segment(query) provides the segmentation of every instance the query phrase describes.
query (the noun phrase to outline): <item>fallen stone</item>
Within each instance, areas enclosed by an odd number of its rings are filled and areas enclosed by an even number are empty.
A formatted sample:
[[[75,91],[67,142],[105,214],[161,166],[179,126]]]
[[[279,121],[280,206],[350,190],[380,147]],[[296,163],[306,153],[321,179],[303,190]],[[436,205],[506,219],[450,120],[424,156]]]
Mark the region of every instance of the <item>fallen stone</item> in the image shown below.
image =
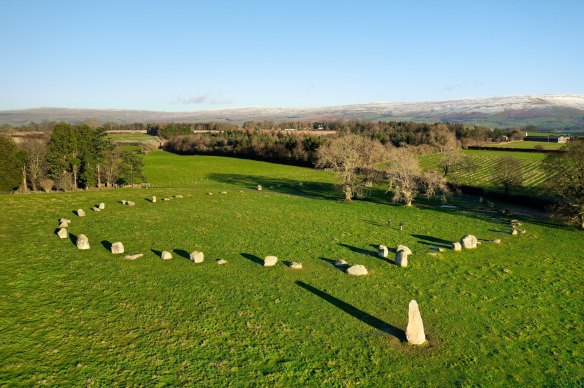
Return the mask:
[[[518,233],[519,233],[517,229],[513,229],[511,233],[511,235],[518,235]]]
[[[365,266],[356,264],[350,267],[346,269],[347,274],[351,275],[352,276],[364,276],[368,275],[368,272]]]
[[[68,233],[67,229],[63,228],[61,228],[57,233],[58,237],[62,239],[64,239],[68,237]]]
[[[378,256],[380,257],[385,258],[387,257],[389,252],[387,247],[383,245],[379,245],[378,250]]]
[[[244,193],[244,191],[243,190],[239,190],[239,193]]]
[[[111,247],[111,253],[114,254],[120,254],[124,253],[124,247],[122,243],[120,242],[114,242]]]
[[[154,203],[158,202],[157,201],[157,197],[156,196],[152,196],[151,202]]]
[[[69,226],[69,222],[67,222],[63,221],[59,223],[59,228],[67,228]]]
[[[169,201],[172,199],[167,197],[162,199],[164,201]]]
[[[408,255],[411,255],[412,253],[412,252],[407,246],[403,245],[398,245],[396,249],[396,252],[403,251]]]
[[[408,255],[406,251],[402,250],[401,250],[396,253],[395,262],[395,264],[401,267],[407,267],[408,265]]]
[[[100,210],[104,210],[105,208],[105,203],[99,203],[98,207]]]
[[[193,251],[190,255],[189,257],[192,262],[197,263],[202,263],[204,260],[204,253],[202,252],[197,251]]]
[[[460,243],[463,248],[468,249],[475,249],[477,246],[477,242],[478,242],[477,238],[473,235],[466,235],[461,238]]]
[[[495,239],[491,241],[491,242],[495,244],[499,244],[501,243],[501,239]]]
[[[127,201],[127,205],[130,206],[135,206],[135,202],[131,201]]]
[[[413,299],[409,304],[408,323],[406,331],[406,337],[409,343],[415,345],[421,345],[425,343],[426,339],[424,330],[423,323],[417,302]]]
[[[438,256],[438,253],[436,252],[429,252],[428,255],[432,256],[436,256],[434,257]]]
[[[336,259],[334,263],[335,266],[338,267],[347,267],[349,266],[348,262],[342,259]]]
[[[206,193],[211,196],[214,194],[211,192]]]
[[[91,209],[95,212],[99,212],[102,210],[98,207],[94,207]]]
[[[228,193],[226,191],[222,191],[222,192],[220,193],[224,195]]]
[[[175,198],[178,199],[184,198],[183,195],[175,195]]]
[[[462,246],[461,243],[457,242],[453,242],[452,245],[452,249],[455,251],[460,251],[462,250]]]
[[[137,253],[135,254],[126,255],[125,254],[124,259],[129,260],[135,260],[144,256],[143,255],[142,253]]]
[[[296,269],[298,270],[303,268],[302,264],[297,262],[293,262],[291,263],[290,263],[289,267],[292,269]]]
[[[60,220],[59,218],[59,223],[65,223],[63,222],[67,223],[70,223],[71,221],[71,220],[63,218],[61,218]]]
[[[84,217],[85,215],[85,211],[82,209],[78,209],[76,212],[76,214],[80,217]]]
[[[227,264],[227,261],[223,259],[217,259],[216,262],[217,264],[222,265]]]
[[[76,244],[78,249],[82,250],[86,250],[90,249],[89,241],[87,237],[83,234],[80,234],[77,238]]]
[[[168,260],[172,259],[172,254],[170,252],[166,251],[162,251],[161,254],[162,261],[163,260]]]
[[[264,265],[265,267],[272,266],[276,265],[276,264],[278,260],[276,256],[266,256],[264,260]]]

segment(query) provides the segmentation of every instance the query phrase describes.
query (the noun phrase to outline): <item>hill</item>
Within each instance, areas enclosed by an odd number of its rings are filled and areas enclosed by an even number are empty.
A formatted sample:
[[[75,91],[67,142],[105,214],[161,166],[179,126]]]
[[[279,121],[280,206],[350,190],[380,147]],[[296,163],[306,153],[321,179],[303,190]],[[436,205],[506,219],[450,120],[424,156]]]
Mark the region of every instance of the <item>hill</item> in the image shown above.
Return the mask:
[[[221,121],[239,123],[248,120],[296,121],[305,120],[313,121],[339,119],[364,119],[393,121],[450,122],[482,125],[495,128],[502,127],[522,127],[530,125],[542,129],[567,131],[584,129],[584,95],[571,95],[565,94],[465,99],[412,103],[378,103],[360,104],[314,108],[243,108],[182,112],[166,112],[127,110],[111,110],[44,108],[0,111],[0,124],[18,125],[30,122],[55,121],[79,122],[89,119],[101,122],[125,123],[142,122],[190,122]]]

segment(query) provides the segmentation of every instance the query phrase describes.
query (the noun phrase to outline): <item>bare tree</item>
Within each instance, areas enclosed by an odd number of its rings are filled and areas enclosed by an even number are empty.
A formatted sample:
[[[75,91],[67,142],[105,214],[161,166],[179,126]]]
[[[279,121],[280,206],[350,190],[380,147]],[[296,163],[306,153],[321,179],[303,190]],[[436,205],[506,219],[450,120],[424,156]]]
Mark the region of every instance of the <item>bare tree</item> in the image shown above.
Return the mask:
[[[334,139],[329,143],[320,147],[317,152],[317,158],[316,167],[321,168],[329,168],[336,174],[346,201],[351,201],[354,196],[360,197],[364,192],[367,182],[370,178],[366,172],[372,168],[374,164],[381,161],[386,150],[378,141],[369,139],[362,136],[350,134]]]
[[[47,171],[47,165],[46,158],[48,149],[46,142],[38,139],[28,139],[20,145],[25,155],[25,163],[28,179],[31,185],[33,191],[37,191],[37,186],[46,175]]]
[[[444,176],[452,179],[456,180],[461,173],[471,170],[475,167],[475,163],[470,157],[459,152],[454,151],[450,151],[444,153],[438,165]]]
[[[438,195],[445,195],[449,192],[444,176],[435,171],[423,172],[416,156],[409,150],[405,148],[393,149],[391,155],[389,168],[386,171],[386,175],[389,182],[389,190],[393,192],[392,202],[401,202],[408,206],[412,206],[412,203],[417,196],[422,194],[428,198],[434,197]]]
[[[552,208],[554,214],[569,221],[576,223],[582,229],[584,229],[584,142],[580,141],[573,141],[564,147],[565,152],[558,154],[548,154],[543,163],[543,169],[552,176],[544,183],[544,189],[556,197],[558,201]]]
[[[500,157],[495,165],[495,169],[493,172],[493,183],[497,186],[501,187],[504,191],[505,195],[509,195],[511,191],[522,187],[524,182],[522,168],[520,160],[513,157],[507,156],[505,157]]]

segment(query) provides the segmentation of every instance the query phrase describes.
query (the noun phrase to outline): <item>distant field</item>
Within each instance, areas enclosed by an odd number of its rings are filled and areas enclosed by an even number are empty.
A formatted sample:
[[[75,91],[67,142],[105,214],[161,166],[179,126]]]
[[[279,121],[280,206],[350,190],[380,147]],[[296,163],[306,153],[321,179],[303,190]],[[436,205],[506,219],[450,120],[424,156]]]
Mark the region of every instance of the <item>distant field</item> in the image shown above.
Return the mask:
[[[156,143],[161,141],[157,137],[149,135],[145,133],[108,133],[107,136],[112,142],[116,144],[131,143]]]
[[[475,164],[474,170],[459,173],[457,179],[458,183],[492,189],[496,189],[492,178],[498,158],[502,157],[511,156],[520,160],[524,181],[525,191],[532,193],[537,192],[542,183],[550,176],[540,168],[541,163],[545,157],[545,154],[539,153],[507,152],[478,150],[463,150],[462,153],[471,157]],[[443,155],[439,153],[423,155],[419,158],[423,169],[436,169]]]
[[[511,141],[513,142],[497,143],[488,143],[482,146],[484,147],[495,148],[507,148],[530,149],[536,149],[537,146],[541,146],[544,150],[557,150],[566,145],[562,144],[550,142],[521,141]]]

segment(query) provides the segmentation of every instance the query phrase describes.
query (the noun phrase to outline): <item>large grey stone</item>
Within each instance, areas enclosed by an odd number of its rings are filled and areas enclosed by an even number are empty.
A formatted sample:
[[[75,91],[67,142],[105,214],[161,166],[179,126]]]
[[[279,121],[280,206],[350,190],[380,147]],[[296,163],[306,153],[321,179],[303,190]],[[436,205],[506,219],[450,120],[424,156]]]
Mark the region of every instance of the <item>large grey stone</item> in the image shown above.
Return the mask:
[[[120,242],[114,242],[111,247],[111,253],[114,254],[120,254],[124,253],[124,247],[122,243]]]
[[[407,246],[403,245],[398,245],[396,249],[396,252],[403,251],[408,255],[411,255],[412,253],[412,251]]]
[[[389,252],[387,246],[383,245],[379,245],[378,250],[378,256],[384,258],[386,258],[387,257]]]
[[[368,275],[368,272],[365,266],[357,264],[350,267],[346,269],[347,274],[351,275],[352,276],[364,276]]]
[[[477,242],[478,242],[477,238],[473,235],[466,235],[461,238],[460,243],[463,248],[468,249],[475,249],[477,246]]]
[[[197,263],[202,263],[204,260],[204,253],[202,252],[197,251],[193,251],[190,255],[189,257],[192,262]]]
[[[68,236],[68,234],[67,229],[63,228],[61,228],[57,233],[58,237],[62,239],[66,239]]]
[[[266,256],[264,260],[264,266],[267,267],[276,265],[276,264],[278,260],[276,256]]]
[[[135,206],[135,202],[131,201],[127,201],[127,203],[125,203],[129,206]]]
[[[408,255],[406,251],[405,250],[401,250],[396,253],[395,262],[395,264],[401,267],[407,267],[408,265]]]
[[[84,210],[82,209],[78,209],[77,212],[76,212],[79,217],[84,217],[86,215]]]
[[[170,252],[166,251],[162,251],[161,254],[162,261],[163,260],[168,260],[172,259],[172,254]]]
[[[413,299],[409,304],[408,323],[406,331],[406,337],[409,343],[415,345],[421,345],[425,343],[426,339],[424,330],[423,323],[417,302]]]
[[[87,237],[83,234],[80,234],[77,238],[76,244],[78,249],[82,250],[86,250],[90,249],[89,241]]]

